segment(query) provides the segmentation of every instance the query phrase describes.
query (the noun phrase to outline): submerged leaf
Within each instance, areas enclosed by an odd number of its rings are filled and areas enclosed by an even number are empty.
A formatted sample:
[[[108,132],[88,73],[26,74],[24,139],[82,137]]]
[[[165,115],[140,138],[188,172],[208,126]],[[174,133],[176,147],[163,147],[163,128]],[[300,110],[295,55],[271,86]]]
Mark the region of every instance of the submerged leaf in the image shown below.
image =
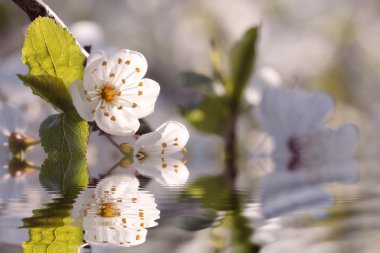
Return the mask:
[[[75,79],[82,79],[83,71],[83,65],[85,58],[75,40],[68,30],[56,23],[53,19],[44,17],[39,17],[33,21],[29,27],[26,36],[24,46],[22,50],[22,59],[23,63],[29,66],[30,74],[35,75],[48,75],[62,79],[63,83],[68,87]]]
[[[52,76],[44,75],[36,76],[29,74],[25,75],[17,75],[23,81],[25,85],[31,88],[34,94],[40,97],[50,103],[55,107],[63,111],[67,111],[73,108],[73,104],[72,101],[71,96],[67,88],[61,79]]]
[[[57,114],[50,116],[41,124],[40,131],[41,142],[44,149],[48,156],[41,168],[40,179],[42,184],[50,189],[60,191],[64,193],[74,190],[79,187],[84,187],[88,184],[89,178],[87,167],[86,156],[87,144],[89,133],[87,122],[82,120],[75,110],[62,114]]]

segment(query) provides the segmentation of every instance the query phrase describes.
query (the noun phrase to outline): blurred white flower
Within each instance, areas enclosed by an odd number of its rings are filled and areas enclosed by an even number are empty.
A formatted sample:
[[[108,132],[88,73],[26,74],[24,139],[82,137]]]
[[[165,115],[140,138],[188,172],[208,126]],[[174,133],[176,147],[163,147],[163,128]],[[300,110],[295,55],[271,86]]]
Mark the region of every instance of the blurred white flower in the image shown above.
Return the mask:
[[[97,48],[103,45],[104,41],[104,34],[103,30],[96,22],[84,20],[82,20],[74,23],[70,26],[70,30],[73,35],[81,45],[85,45],[86,46],[91,44],[92,48]]]
[[[0,104],[0,165],[3,169],[7,165],[11,157],[11,153],[15,154],[20,152],[24,150],[28,147],[28,143],[32,138],[25,134],[26,128],[26,122],[22,115],[18,109],[8,104]]]
[[[309,172],[314,172],[309,168],[322,168],[327,164],[330,168],[333,163],[339,167],[339,165],[351,160],[356,148],[357,138],[358,133],[356,126],[347,123],[338,129],[325,128],[323,124],[327,114],[333,110],[334,106],[334,100],[328,95],[321,92],[316,92],[308,93],[298,90],[287,91],[282,89],[271,88],[264,91],[262,102],[256,109],[256,115],[258,120],[264,131],[271,135],[275,144],[275,148],[272,156],[275,160],[276,164],[276,170],[281,170],[296,171],[300,169],[310,169]]]
[[[141,54],[137,52],[129,50],[121,50],[108,61],[104,52],[100,51],[89,56],[84,73],[83,81],[77,81],[72,84],[70,89],[75,107],[82,118],[88,121],[95,121],[102,130],[110,134],[123,136],[132,134],[136,132],[140,125],[138,119],[147,116],[153,112],[155,103],[160,90],[159,84],[150,79],[142,79],[147,71],[147,63],[145,57]]]
[[[113,175],[102,180],[97,186],[95,190],[88,189],[92,195],[90,199],[90,203],[86,204],[84,210],[83,227],[85,231],[85,241],[91,245],[123,247],[135,246],[145,242],[147,233],[147,228],[157,226],[156,220],[160,218],[160,213],[155,202],[154,196],[148,192],[139,190],[139,182],[134,176],[128,175]]]
[[[279,87],[282,85],[282,81],[281,77],[277,71],[269,67],[262,67],[257,70],[249,84],[246,89],[245,94],[246,101],[250,104],[255,106],[259,104],[261,102],[263,90],[267,88],[268,87]]]
[[[141,136],[135,143],[133,147],[134,157],[134,163],[135,167],[141,174],[160,179],[162,178],[165,184],[170,185],[178,185],[183,184],[188,180],[189,172],[185,164],[186,160],[183,158],[181,159],[175,156],[179,154],[179,152],[186,153],[186,149],[184,148],[189,138],[189,133],[185,126],[175,121],[167,121],[153,132]]]
[[[333,182],[352,183],[357,179],[358,171],[353,159],[358,135],[357,128],[349,123],[337,129],[331,129],[324,126],[324,120],[327,114],[333,110],[334,103],[331,97],[324,93],[318,92],[308,93],[297,90],[291,91],[269,88],[264,91],[262,102],[256,109],[257,117],[264,130],[272,136],[275,146],[272,156],[275,164],[272,172],[261,179],[259,183],[258,194],[263,215],[267,218],[281,215],[285,213],[330,205],[333,201],[331,196],[322,188],[323,184]]]

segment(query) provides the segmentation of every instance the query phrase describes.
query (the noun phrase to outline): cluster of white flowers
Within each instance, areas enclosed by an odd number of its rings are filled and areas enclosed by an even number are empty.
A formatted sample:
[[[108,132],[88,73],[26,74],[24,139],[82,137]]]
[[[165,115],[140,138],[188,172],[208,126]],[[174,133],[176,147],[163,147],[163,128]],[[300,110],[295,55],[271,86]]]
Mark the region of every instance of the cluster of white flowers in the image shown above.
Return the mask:
[[[88,121],[94,121],[105,132],[112,135],[125,136],[134,134],[139,128],[140,124],[138,119],[145,117],[152,113],[160,90],[159,84],[151,79],[143,78],[147,70],[147,61],[141,53],[125,49],[120,51],[109,59],[102,50],[89,56],[82,81],[77,81],[72,84],[70,89],[74,105],[82,118]],[[180,152],[185,153],[185,146],[189,138],[189,134],[185,126],[175,121],[170,121],[165,123],[155,131],[141,136],[134,145],[134,164],[139,172],[146,175],[161,179],[169,185],[175,185],[185,183],[189,174],[185,164],[186,160],[177,158],[172,154]]]
[[[307,92],[300,90],[287,90],[283,88],[260,84],[259,89],[260,98],[255,110],[255,115],[262,129],[270,136],[270,141],[275,145],[270,157],[274,160],[272,171],[261,179],[258,193],[264,216],[269,217],[277,216],[290,211],[332,204],[332,197],[320,185],[331,182],[352,183],[357,179],[358,173],[353,157],[356,147],[358,135],[358,129],[353,124],[345,124],[336,130],[325,126],[326,117],[334,108],[334,102],[330,95],[320,92]]]

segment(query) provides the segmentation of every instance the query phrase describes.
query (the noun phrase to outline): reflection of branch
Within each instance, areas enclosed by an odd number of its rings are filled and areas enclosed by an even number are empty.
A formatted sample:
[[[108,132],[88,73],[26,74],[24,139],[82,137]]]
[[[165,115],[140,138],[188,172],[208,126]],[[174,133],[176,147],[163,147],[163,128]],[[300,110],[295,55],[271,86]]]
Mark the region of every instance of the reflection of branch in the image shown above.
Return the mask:
[[[236,178],[237,168],[236,169],[237,157],[236,135],[237,113],[233,112],[231,116],[230,121],[227,127],[227,132],[225,138],[225,154],[226,172],[228,176],[232,181]]]
[[[31,21],[35,19],[40,16],[43,17],[48,17],[53,19],[60,25],[65,28],[67,28],[67,27],[59,17],[55,14],[53,10],[41,0],[12,0],[15,4],[19,6],[28,16]],[[88,54],[85,49],[80,46],[78,42],[77,43],[80,47],[82,53],[88,58]]]

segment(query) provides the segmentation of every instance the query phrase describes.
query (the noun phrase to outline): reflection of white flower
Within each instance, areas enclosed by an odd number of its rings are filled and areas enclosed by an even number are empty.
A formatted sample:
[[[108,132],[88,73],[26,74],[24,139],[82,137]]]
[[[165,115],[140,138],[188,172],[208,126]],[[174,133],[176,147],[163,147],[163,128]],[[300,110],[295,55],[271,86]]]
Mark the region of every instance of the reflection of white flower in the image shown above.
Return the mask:
[[[135,133],[139,127],[139,123],[138,119],[147,116],[153,112],[155,103],[160,90],[159,84],[150,79],[142,79],[147,71],[147,63],[145,57],[141,54],[137,52],[128,50],[120,50],[109,61],[103,51],[92,54],[88,59],[84,73],[83,82],[79,81],[73,83],[70,89],[75,107],[82,118],[88,121],[95,121],[102,130],[113,135],[129,135]]]
[[[138,189],[139,183],[135,177],[128,175],[114,175],[103,180],[98,184],[92,196],[91,202],[86,205],[84,209],[83,227],[85,231],[85,240],[92,245],[129,247],[141,244],[145,242],[147,233],[147,228],[158,225],[155,221],[159,218],[160,211],[158,209],[153,195]]]
[[[185,146],[189,138],[189,133],[185,126],[175,121],[168,121],[159,127],[153,132],[141,136],[135,143],[133,147],[134,151],[134,164],[137,170],[142,174],[158,178],[162,178],[166,184],[171,185],[183,184],[187,181],[189,174],[188,170],[185,164],[186,160],[174,156],[180,152],[185,153],[186,151]]]
[[[16,141],[24,136],[26,129],[26,122],[18,109],[8,104],[0,104],[0,164],[1,168],[7,167],[10,157],[10,142],[12,138],[14,144],[16,144]],[[2,169],[0,173],[4,172]]]
[[[273,172],[263,177],[260,181],[258,187],[258,197],[260,201],[262,214],[266,218],[270,218],[280,216],[287,213],[295,211],[304,211],[308,209],[323,207],[331,205],[333,202],[332,196],[318,185],[322,183],[307,173],[293,173],[284,171],[282,172]]]

